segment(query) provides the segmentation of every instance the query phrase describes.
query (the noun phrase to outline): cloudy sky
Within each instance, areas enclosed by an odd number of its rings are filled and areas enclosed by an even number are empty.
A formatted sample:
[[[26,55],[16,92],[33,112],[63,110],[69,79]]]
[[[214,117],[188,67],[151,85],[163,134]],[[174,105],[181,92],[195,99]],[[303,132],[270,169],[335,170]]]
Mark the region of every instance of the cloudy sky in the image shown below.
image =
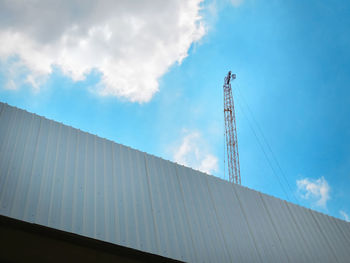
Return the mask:
[[[350,4],[346,1],[311,1],[213,0],[154,0],[150,1],[124,0],[61,0],[0,0],[0,101],[13,105],[114,141],[194,168],[225,179],[224,171],[223,80],[229,69],[238,75],[233,85],[237,120],[242,183],[246,186],[349,221],[350,209],[350,62]]]

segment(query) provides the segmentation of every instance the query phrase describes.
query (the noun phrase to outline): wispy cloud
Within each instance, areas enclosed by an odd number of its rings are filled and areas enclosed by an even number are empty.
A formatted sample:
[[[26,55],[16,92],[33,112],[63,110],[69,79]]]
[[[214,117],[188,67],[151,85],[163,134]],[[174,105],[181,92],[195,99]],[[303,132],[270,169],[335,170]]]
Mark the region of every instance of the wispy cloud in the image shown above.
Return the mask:
[[[350,217],[345,211],[341,210],[339,212],[341,216],[342,216],[345,221],[350,222]]]
[[[244,0],[230,0],[231,4],[236,7],[242,4]]]
[[[209,174],[217,171],[218,167],[218,161],[217,157],[210,153],[207,149],[207,145],[205,141],[199,132],[194,131],[190,132],[188,131],[184,131],[184,135],[181,140],[178,146],[174,148],[173,155],[173,160],[178,163],[185,165]]]
[[[327,201],[330,199],[330,188],[328,183],[323,176],[318,179],[313,179],[305,178],[297,181],[298,192],[302,198],[312,201],[314,205],[321,207],[326,208]]]
[[[202,0],[169,0],[165,1],[109,0],[88,1],[72,0],[52,0],[0,1],[0,37],[1,41],[0,50],[0,60],[5,68],[11,67],[11,73],[18,71],[18,67],[28,69],[24,77],[21,71],[17,76],[8,73],[8,88],[13,89],[24,81],[37,89],[52,71],[52,67],[57,67],[66,75],[75,80],[83,80],[93,69],[101,72],[101,81],[98,92],[102,95],[109,95],[123,97],[131,101],[144,102],[149,101],[158,89],[158,79],[175,63],[180,63],[186,57],[190,46],[205,34],[205,30],[200,12]],[[18,57],[18,63],[6,64],[10,57]],[[17,81],[19,75],[23,77],[21,81]]]

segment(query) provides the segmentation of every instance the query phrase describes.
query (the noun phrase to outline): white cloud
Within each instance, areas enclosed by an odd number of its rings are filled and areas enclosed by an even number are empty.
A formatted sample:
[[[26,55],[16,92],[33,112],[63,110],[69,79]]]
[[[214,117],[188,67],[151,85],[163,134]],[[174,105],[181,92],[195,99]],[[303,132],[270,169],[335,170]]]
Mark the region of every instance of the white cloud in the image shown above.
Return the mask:
[[[327,202],[330,198],[329,191],[330,193],[330,188],[328,183],[323,176],[318,179],[312,179],[306,178],[299,180],[297,180],[297,184],[298,190],[302,198],[310,200],[315,202],[315,205],[325,208]]]
[[[218,170],[218,160],[215,156],[208,152],[206,143],[199,132],[192,132],[184,131],[185,134],[181,140],[181,142],[178,147],[176,147],[173,153],[173,158],[175,162],[185,165],[209,174]]]
[[[231,4],[236,7],[242,4],[243,2],[243,0],[230,0]]]
[[[111,95],[125,98],[131,101],[146,102],[158,91],[158,79],[176,62],[180,63],[187,55],[190,45],[200,39],[206,33],[199,13],[202,0],[156,0],[148,1],[126,0],[100,0],[96,1],[70,0],[0,0],[0,60],[5,61],[14,56],[18,57],[18,62],[29,70],[26,81],[37,88],[52,71],[53,66],[59,67],[63,73],[75,80],[82,80],[92,70],[97,70],[102,74],[100,88],[98,92],[103,95]],[[13,82],[13,75],[8,75],[9,83]]]
[[[340,210],[339,212],[344,219],[345,221],[350,222],[350,218],[348,214],[344,211]]]

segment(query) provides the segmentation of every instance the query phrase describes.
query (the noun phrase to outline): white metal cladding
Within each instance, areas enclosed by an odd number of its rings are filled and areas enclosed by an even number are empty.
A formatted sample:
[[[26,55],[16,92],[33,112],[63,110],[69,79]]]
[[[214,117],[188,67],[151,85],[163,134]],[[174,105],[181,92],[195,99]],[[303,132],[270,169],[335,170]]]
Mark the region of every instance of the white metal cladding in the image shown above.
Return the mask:
[[[346,222],[222,180],[162,159],[98,137],[10,106],[0,102],[0,214],[6,216],[74,233],[188,262],[350,262],[350,224]]]

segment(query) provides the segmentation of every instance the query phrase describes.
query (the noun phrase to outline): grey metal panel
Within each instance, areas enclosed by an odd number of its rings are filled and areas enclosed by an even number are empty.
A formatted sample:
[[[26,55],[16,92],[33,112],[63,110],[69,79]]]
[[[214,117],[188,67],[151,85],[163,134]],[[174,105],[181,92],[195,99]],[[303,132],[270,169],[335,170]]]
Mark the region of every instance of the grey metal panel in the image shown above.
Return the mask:
[[[25,199],[23,219],[29,222],[35,222],[38,201],[40,190],[40,184],[42,177],[42,166],[45,162],[45,150],[47,142],[47,136],[48,134],[45,126],[48,123],[40,118],[36,117],[35,119],[39,128],[37,134],[33,134],[34,140],[33,139],[34,145],[33,150],[32,160],[30,164],[30,168],[28,178],[28,184],[26,194],[24,197]]]
[[[185,205],[194,242],[195,249],[197,252],[197,258],[196,262],[230,262],[230,258],[227,249],[226,250],[222,233],[219,228],[219,225],[215,213],[214,205],[210,199],[209,191],[205,176],[200,172],[181,166],[177,166],[177,168],[180,184],[184,195]]]
[[[38,202],[36,214],[36,218],[35,223],[43,225],[49,225],[49,218],[51,201],[53,197],[54,178],[55,170],[54,172],[56,157],[57,156],[58,138],[59,124],[50,120],[47,124],[48,133],[47,138],[45,154],[45,162],[43,163],[42,178],[41,184],[40,186]]]
[[[0,103],[0,118],[1,116],[3,108],[4,110],[5,104],[4,103]]]
[[[83,173],[85,182],[84,187],[84,191],[83,214],[83,222],[82,226],[84,235],[94,238],[95,236],[95,194],[96,196],[95,189],[95,181],[94,177],[95,169],[95,161],[94,159],[96,147],[95,146],[95,142],[96,138],[88,135],[86,145],[86,156],[85,169]]]
[[[300,229],[300,233],[302,234],[304,243],[308,248],[310,252],[310,256],[313,258],[313,262],[334,262],[335,260],[333,252],[320,232],[320,230],[315,221],[312,217],[310,210],[301,207],[290,203],[286,203],[291,212],[291,215],[293,219],[297,224]]]
[[[236,192],[238,200],[241,202],[247,222],[253,234],[256,241],[256,245],[260,255],[263,262],[284,262],[289,261],[288,257],[285,250],[281,245],[281,241],[272,223],[270,216],[265,208],[259,193],[255,191],[242,187],[235,185],[233,187]]]
[[[14,194],[13,189],[15,189],[16,184],[18,180],[18,177],[14,178],[16,180],[12,180],[11,174],[15,173],[19,170],[16,164],[21,155],[20,153],[22,146],[21,146],[23,134],[21,131],[23,128],[23,118],[24,112],[19,112],[14,116],[14,120],[18,121],[20,125],[17,126],[17,128],[8,133],[8,139],[3,145],[3,158],[1,158],[1,166],[8,166],[4,169],[1,169],[0,192],[1,208],[4,213],[9,213],[12,206],[11,205]],[[11,123],[8,127],[10,129],[13,127]],[[13,140],[14,144],[11,144],[11,140]]]
[[[66,163],[67,157],[67,149],[69,142],[68,136],[69,134],[69,127],[61,125],[58,128],[58,142],[56,150],[56,156],[54,164],[53,182],[52,189],[51,198],[50,196],[51,201],[49,213],[49,223],[48,221],[49,226],[58,229],[67,230],[61,227],[61,220],[62,208],[64,185],[64,179],[66,175],[67,171]]]
[[[231,184],[217,178],[208,176],[207,178],[210,194],[215,204],[215,210],[224,238],[227,247],[230,255],[230,260],[233,262],[261,262],[261,260],[252,236],[239,203],[236,197]]]
[[[76,188],[74,184],[75,178],[75,172],[77,141],[77,131],[74,129],[69,127],[67,133],[67,140],[65,158],[64,163],[65,161],[65,165],[64,175],[62,179],[62,202],[60,216],[60,228],[67,230],[72,231],[72,223],[73,203],[73,199],[75,188]]]
[[[350,246],[350,223],[346,222],[342,220],[340,220],[336,218],[332,218],[332,220],[336,225],[344,238],[347,242],[349,248]]]
[[[168,257],[184,261],[195,261],[193,243],[184,204],[185,200],[183,198],[176,172],[175,164],[150,155],[145,155],[147,166],[147,171],[152,202],[154,217],[156,228],[156,234],[159,238],[160,252],[164,255]]]
[[[28,129],[24,129],[23,132],[28,134],[26,141],[24,145],[22,145],[24,153],[23,159],[20,164],[12,164],[18,168],[19,168],[19,173],[11,174],[11,180],[17,181],[15,189],[11,191],[14,195],[14,203],[9,212],[9,214],[13,214],[15,218],[32,222],[29,217],[25,218],[26,213],[28,214],[34,211],[27,211],[27,203],[31,201],[28,198],[28,194],[32,192],[32,189],[29,189],[30,183],[32,177],[33,169],[33,165],[36,151],[36,147],[40,126],[40,118],[36,116],[27,116],[31,118],[30,119],[30,123]],[[11,139],[6,138],[10,143]]]
[[[125,246],[176,259],[191,262],[346,262],[350,255],[350,223],[324,215],[222,180],[98,137],[7,105],[0,102],[0,214]]]
[[[15,131],[18,131],[17,126],[16,118],[18,118],[19,112],[13,108],[6,107],[3,111],[1,120],[3,124],[0,125],[1,129],[1,134],[3,135],[0,141],[0,166],[1,170],[0,177],[0,193],[3,194],[5,186],[8,176],[8,170],[10,169],[9,164],[11,158],[13,146],[10,142],[15,142]],[[3,198],[0,201],[0,211],[6,212],[6,208],[7,204],[5,204]]]
[[[94,177],[95,181],[94,180],[95,190],[95,230],[95,238],[100,239],[104,239],[106,235],[105,213],[105,209],[106,209],[104,200],[106,192],[104,190],[105,173],[104,164],[104,157],[105,153],[104,148],[104,140],[97,138],[95,142],[95,146],[96,146],[94,159],[95,161],[95,173]]]
[[[300,262],[312,262],[312,259],[309,255],[309,249],[301,242],[296,242],[296,240],[302,240],[302,236],[297,226],[293,220],[289,211],[286,206],[285,202],[281,200],[271,196],[261,194],[264,205],[267,210],[274,227],[277,233],[282,246],[284,247],[284,251],[287,253],[289,261]]]
[[[77,143],[76,160],[74,172],[75,173],[74,186],[73,203],[72,201],[73,206],[72,217],[72,232],[82,235],[86,234],[83,232],[84,226],[84,208],[85,192],[86,178],[87,156],[87,145],[88,135],[87,133],[79,132],[79,134],[77,137]]]
[[[118,237],[121,243],[127,246],[149,252],[158,253],[159,249],[155,232],[149,192],[147,182],[147,178],[144,153],[132,150],[131,149],[121,145],[115,145],[115,172],[116,188],[115,193],[118,204],[117,209],[119,226]]]
[[[337,259],[337,262],[348,262],[350,258],[349,248],[350,248],[347,242],[338,230],[335,224],[330,222],[329,217],[330,216],[324,215],[314,211],[309,211],[313,214],[312,215],[316,222],[316,224],[319,228],[324,238],[327,242],[328,246],[332,249],[334,257]]]

